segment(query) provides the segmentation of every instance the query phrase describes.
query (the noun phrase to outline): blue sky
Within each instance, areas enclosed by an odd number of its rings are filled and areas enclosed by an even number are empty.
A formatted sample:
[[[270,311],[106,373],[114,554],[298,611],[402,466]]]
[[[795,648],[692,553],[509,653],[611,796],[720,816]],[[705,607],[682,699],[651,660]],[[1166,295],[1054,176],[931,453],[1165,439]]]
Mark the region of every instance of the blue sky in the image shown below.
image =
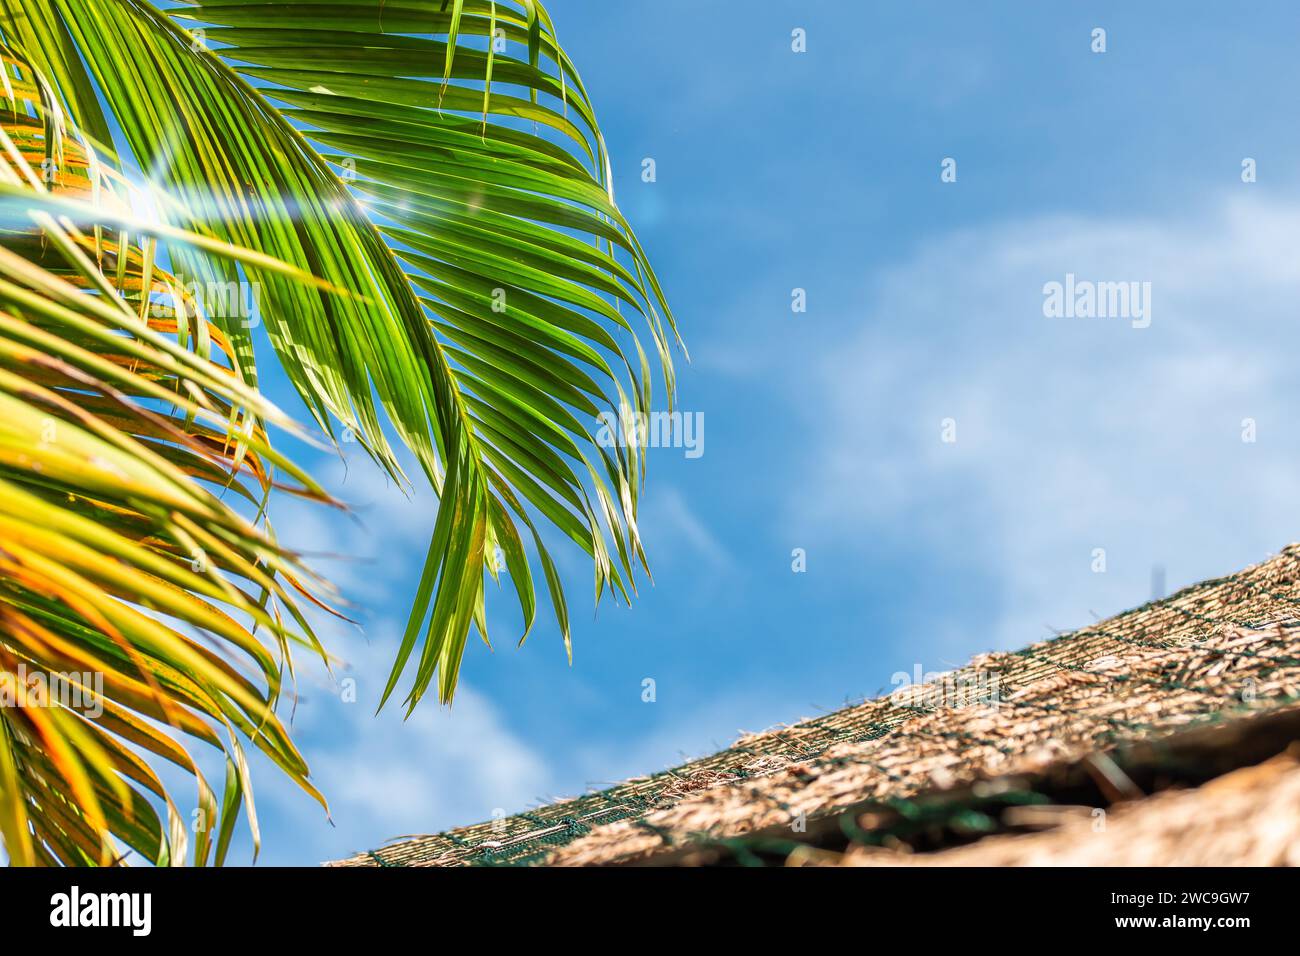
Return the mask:
[[[1287,356],[1300,346],[1300,130],[1293,121],[1300,83],[1293,47],[1300,13],[1291,3],[1257,3],[1228,15],[1207,4],[874,3],[551,0],[559,36],[583,72],[614,158],[617,196],[657,266],[694,358],[681,374],[681,406],[705,417],[704,455],[653,449],[641,522],[656,579],[631,610],[605,603],[593,617],[582,555],[563,554],[574,619],[574,664],[545,620],[518,651],[511,594],[503,590],[489,608],[498,649],[471,642],[455,706],[372,716],[425,552],[435,506],[426,492],[406,500],[360,457],[314,461],[367,529],[286,500],[274,514],[283,540],[306,551],[361,554],[359,562],[317,561],[364,611],[365,634],[330,628],[328,642],[350,661],[359,701],[346,704],[324,678],[304,675],[293,731],[332,803],[333,823],[264,764],[255,766],[266,863],[315,864],[407,834],[476,822],[725,747],[737,734],[819,713],[889,689],[895,672],[949,670],[979,650],[1022,645],[1146,601],[1157,564],[1172,588],[1258,561],[1297,537],[1298,385]],[[1149,328],[1118,318],[1046,318],[1042,286],[1066,277],[1151,283]],[[1107,30],[1105,54],[1090,51],[1092,28]],[[792,289],[806,289],[807,312],[791,312]],[[1243,158],[1256,159],[1258,181],[1242,183]],[[657,182],[640,181],[643,158],[656,160]],[[940,163],[955,158],[957,181],[940,182]],[[807,572],[791,571],[793,548],[806,550]],[[791,51],[793,29],[806,30],[807,52]],[[644,679],[656,681],[656,701],[642,701]]]

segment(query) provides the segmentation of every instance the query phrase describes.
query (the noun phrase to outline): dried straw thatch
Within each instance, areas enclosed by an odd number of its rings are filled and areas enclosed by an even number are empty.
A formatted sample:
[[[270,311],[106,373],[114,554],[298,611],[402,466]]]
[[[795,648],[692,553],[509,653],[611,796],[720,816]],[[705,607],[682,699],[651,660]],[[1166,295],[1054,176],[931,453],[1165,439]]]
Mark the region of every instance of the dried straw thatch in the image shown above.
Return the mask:
[[[1278,809],[1294,799],[1300,773],[1289,756],[1247,771],[1238,769],[1281,753],[1300,730],[1288,708],[1300,701],[1300,546],[1291,545],[1270,561],[1019,651],[982,655],[949,677],[809,721],[743,738],[730,749],[678,768],[503,820],[390,845],[331,865],[589,864],[748,862],[963,862],[987,855],[981,862],[1040,862],[1054,853],[1082,862],[1295,862],[1296,830],[1277,823]],[[1155,826],[1156,813],[1195,814],[1199,805],[1224,811],[1198,816],[1199,847],[1186,846],[1174,826]],[[1105,839],[1075,839],[1096,830],[1096,816],[1066,809],[1072,799],[1088,807],[1107,806]],[[1224,771],[1237,771],[1199,789],[1136,800],[1155,789],[1201,783]],[[1026,836],[998,836],[1043,827],[1051,821],[1052,832]],[[1219,842],[1211,834],[1228,834],[1229,818],[1243,829]],[[1156,752],[1134,742],[1169,739]],[[1268,851],[1255,838],[1271,834],[1278,844]],[[1241,779],[1260,782],[1251,790],[1233,790]],[[1281,712],[1263,723],[1247,717]],[[863,848],[844,844],[847,831]]]
[[[1122,803],[1101,818],[1088,808],[1070,808],[1084,812],[1060,811],[1045,832],[1015,836],[990,836],[969,845],[928,853],[907,853],[884,847],[855,847],[836,860],[843,865],[1031,866],[1036,865],[1081,866],[1300,866],[1300,758],[1286,752],[1255,766],[1238,769],[1193,790],[1168,790],[1139,800]],[[825,856],[808,862],[828,862]]]

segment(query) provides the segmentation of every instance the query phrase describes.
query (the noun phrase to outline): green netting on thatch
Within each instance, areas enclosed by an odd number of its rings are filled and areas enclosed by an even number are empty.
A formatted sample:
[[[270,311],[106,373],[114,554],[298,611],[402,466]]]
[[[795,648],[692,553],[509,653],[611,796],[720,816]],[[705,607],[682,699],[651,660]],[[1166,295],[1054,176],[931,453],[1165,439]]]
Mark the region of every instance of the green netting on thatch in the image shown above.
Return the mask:
[[[787,727],[743,738],[727,750],[653,775],[511,817],[390,845],[334,865],[528,865],[559,857],[559,862],[609,862],[699,840],[715,840],[767,826],[784,815],[833,813],[864,798],[902,799],[951,779],[975,778],[1025,761],[1027,749],[1038,746],[1093,749],[1290,705],[1300,699],[1300,546],[1291,545],[1272,560],[1228,577],[1207,581],[1089,627],[1014,652],[983,655],[941,680]],[[992,683],[996,701],[979,697]],[[970,700],[955,699],[972,688],[980,691]]]

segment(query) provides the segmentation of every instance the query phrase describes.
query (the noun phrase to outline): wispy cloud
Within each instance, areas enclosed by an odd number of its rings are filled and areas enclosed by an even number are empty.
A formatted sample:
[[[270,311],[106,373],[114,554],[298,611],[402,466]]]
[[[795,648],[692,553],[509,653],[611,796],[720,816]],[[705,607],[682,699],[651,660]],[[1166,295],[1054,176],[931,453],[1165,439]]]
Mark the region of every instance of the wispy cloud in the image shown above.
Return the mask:
[[[330,579],[350,599],[365,603],[387,596],[397,596],[411,575],[418,574],[436,518],[436,499],[427,487],[402,488],[394,482],[354,445],[346,460],[322,453],[312,465],[313,472],[327,490],[349,510],[342,512],[284,496],[275,505],[276,528],[283,543],[307,557],[314,568]]]
[[[307,865],[373,848],[398,835],[433,832],[526,809],[552,789],[553,774],[545,760],[509,727],[500,705],[462,683],[452,708],[429,700],[405,720],[400,690],[379,715],[374,713],[390,670],[436,516],[436,500],[424,489],[408,495],[358,452],[347,463],[323,457],[317,471],[326,487],[352,510],[350,515],[287,499],[277,513],[277,531],[286,545],[316,558],[311,562],[337,585],[363,624],[358,628],[319,613],[311,615],[318,634],[338,662],[332,677],[308,654],[298,653],[298,698],[291,728],[311,767],[313,784],[328,797],[330,816],[259,757],[255,769],[267,862]]]
[[[1171,587],[1257,561],[1298,535],[1293,512],[1300,488],[1294,411],[1300,398],[1294,358],[1300,351],[1295,305],[1300,299],[1300,205],[1232,198],[1172,222],[1042,218],[949,235],[880,277],[863,311],[859,339],[823,359],[825,423],[818,453],[827,464],[791,504],[791,520],[812,523],[849,550],[864,536],[889,536],[948,553],[957,563],[997,583],[1005,611],[993,639],[1006,647],[1045,635],[1045,626],[1074,627],[1148,599],[1152,566],[1166,566]],[[1042,286],[1069,273],[1099,281],[1150,281],[1153,307],[1151,327],[1139,330],[1123,319],[1046,318]],[[956,441],[943,441],[944,420],[951,420]]]
[[[652,555],[658,563],[674,564],[688,561],[703,566],[713,573],[733,569],[735,565],[733,557],[719,538],[698,515],[678,489],[670,486],[657,487],[649,498],[641,519],[645,534],[651,538]]]
[[[294,735],[307,743],[313,783],[328,796],[332,825],[317,805],[276,773],[259,773],[257,779],[269,784],[259,795],[259,807],[275,837],[267,841],[268,861],[310,864],[374,848],[390,838],[487,820],[534,805],[552,789],[552,772],[545,760],[509,728],[498,707],[468,685],[458,688],[455,704],[449,708],[426,703],[405,720],[399,698],[377,715],[373,711],[393,657],[393,625],[382,623],[373,630],[382,637],[370,644],[333,635],[330,642],[348,661],[335,684],[312,667],[300,681],[303,696],[294,719]]]

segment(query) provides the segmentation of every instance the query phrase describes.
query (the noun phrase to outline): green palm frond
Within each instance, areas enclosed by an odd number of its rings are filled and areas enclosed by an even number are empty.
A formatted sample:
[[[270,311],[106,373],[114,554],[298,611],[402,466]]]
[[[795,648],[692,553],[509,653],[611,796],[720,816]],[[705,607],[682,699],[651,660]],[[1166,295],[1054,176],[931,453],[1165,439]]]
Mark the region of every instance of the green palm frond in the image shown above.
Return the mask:
[[[124,846],[157,863],[184,862],[192,816],[181,812],[142,753],[176,764],[195,774],[202,825],[194,830],[193,861],[223,860],[242,804],[257,832],[242,741],[250,741],[313,796],[307,768],[273,711],[293,642],[321,651],[297,603],[317,583],[263,530],[226,504],[218,492],[232,492],[257,510],[271,487],[270,468],[296,483],[298,493],[325,500],[319,487],[270,448],[262,421],[289,422],[243,381],[227,355],[230,347],[170,274],[153,264],[178,243],[192,243],[231,261],[280,269],[286,277],[313,286],[312,278],[204,237],[134,222],[129,211],[114,205],[112,184],[99,176],[93,154],[59,115],[27,64],[6,54],[2,59],[15,107],[0,126],[0,231],[0,647],[0,836],[13,863],[112,863]],[[187,737],[226,753],[227,781],[219,799],[186,748]],[[18,111],[18,101],[37,104],[36,118]],[[165,823],[150,798],[166,807]]]
[[[646,563],[636,523],[644,462],[641,448],[599,448],[596,415],[605,409],[623,420],[649,413],[652,368],[625,312],[645,319],[668,395],[674,389],[669,334],[673,321],[643,251],[611,198],[607,157],[589,100],[542,4],[535,2],[191,2],[170,12],[203,35],[187,33],[141,0],[2,0],[16,43],[37,53],[36,66],[54,76],[72,116],[99,114],[87,91],[98,89],[142,168],[198,217],[181,224],[294,265],[356,295],[343,299],[269,278],[261,309],[281,363],[323,428],[338,420],[395,475],[400,471],[385,435],[385,419],[414,454],[442,500],[425,570],[385,700],[423,639],[407,701],[413,707],[437,674],[439,698],[451,699],[471,622],[485,630],[484,585],[500,547],[523,613],[525,637],[534,622],[536,599],[525,534],[536,551],[567,646],[570,633],[563,589],[539,523],[576,542],[594,561],[596,601],[607,589],[630,598],[634,563]],[[226,328],[242,361],[251,365],[251,340],[240,329]],[[186,259],[186,273],[209,274],[222,267],[197,255]]]
[[[104,674],[106,716],[92,722],[65,707],[0,712],[0,837],[15,862],[104,863],[123,845],[161,863],[186,856],[183,820],[147,762],[157,756],[196,774],[202,811],[215,825],[195,839],[194,860],[223,859],[241,805],[256,832],[242,742],[251,741],[312,795],[306,766],[273,713],[296,644],[324,655],[301,610],[326,588],[275,541],[263,516],[275,486],[325,502],[321,488],[272,448],[266,428],[297,429],[258,393],[254,332],[222,306],[220,289],[256,283],[259,314],[281,368],[326,436],[355,438],[392,477],[405,483],[397,445],[407,447],[440,500],[425,566],[381,706],[407,674],[408,710],[431,688],[450,702],[471,629],[487,637],[485,581],[507,570],[528,636],[538,611],[533,565],[538,563],[570,657],[569,610],[551,547],[566,538],[592,558],[595,600],[632,597],[637,564],[649,571],[636,520],[646,469],[643,446],[601,446],[601,416],[643,423],[658,391],[673,401],[676,325],[644,251],[613,200],[609,162],[589,96],[537,0],[204,0],[159,9],[144,0],[0,0],[0,131],[0,546],[0,677],[39,667]],[[225,750],[227,782],[219,802],[180,742],[192,737]]]
[[[651,367],[625,311],[646,323],[670,399],[674,387],[669,337],[673,319],[645,254],[612,199],[608,159],[590,101],[540,2],[264,3],[197,0],[177,15],[181,21],[201,25],[204,42],[266,94],[344,178],[401,263],[433,323],[437,348],[455,389],[450,427],[439,435],[453,474],[442,491],[456,499],[442,509],[417,602],[385,695],[390,694],[424,627],[424,644],[409,701],[413,705],[437,672],[441,699],[451,698],[470,617],[482,603],[482,556],[501,548],[525,616],[525,637],[534,620],[535,594],[519,526],[527,530],[538,553],[567,645],[569,637],[564,595],[545,541],[532,520],[538,513],[594,560],[596,601],[607,586],[627,600],[635,561],[646,562],[635,520],[644,463],[641,448],[603,449],[594,440],[597,416],[607,411],[623,421],[650,413]]]

